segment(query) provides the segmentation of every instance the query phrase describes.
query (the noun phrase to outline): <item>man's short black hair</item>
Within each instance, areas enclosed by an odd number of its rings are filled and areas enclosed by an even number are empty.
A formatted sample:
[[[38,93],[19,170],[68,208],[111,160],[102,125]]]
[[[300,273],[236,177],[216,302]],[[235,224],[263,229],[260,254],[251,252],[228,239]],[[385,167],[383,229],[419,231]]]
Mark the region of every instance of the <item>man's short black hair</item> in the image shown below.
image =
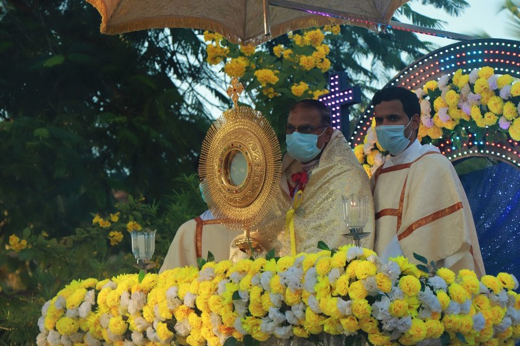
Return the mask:
[[[300,107],[306,108],[317,109],[321,117],[321,122],[323,126],[331,126],[332,123],[331,118],[331,113],[329,108],[324,104],[320,101],[312,99],[305,99],[296,103],[290,108],[289,113]]]
[[[394,86],[384,88],[376,92],[372,100],[372,103],[374,107],[384,101],[390,101],[397,100],[401,102],[403,106],[403,110],[410,119],[416,114],[421,115],[420,103],[415,93],[407,89],[400,87],[392,87]]]

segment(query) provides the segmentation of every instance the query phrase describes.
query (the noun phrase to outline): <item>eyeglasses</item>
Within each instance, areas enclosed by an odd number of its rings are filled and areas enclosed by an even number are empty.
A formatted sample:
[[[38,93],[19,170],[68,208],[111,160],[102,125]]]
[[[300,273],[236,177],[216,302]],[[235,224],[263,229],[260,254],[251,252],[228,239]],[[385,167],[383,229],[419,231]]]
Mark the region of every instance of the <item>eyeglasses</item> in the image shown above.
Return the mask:
[[[309,134],[319,129],[329,127],[327,126],[321,126],[317,127],[309,125],[303,125],[296,127],[292,125],[287,125],[285,128],[286,134],[291,134],[295,132],[296,131],[302,134]]]

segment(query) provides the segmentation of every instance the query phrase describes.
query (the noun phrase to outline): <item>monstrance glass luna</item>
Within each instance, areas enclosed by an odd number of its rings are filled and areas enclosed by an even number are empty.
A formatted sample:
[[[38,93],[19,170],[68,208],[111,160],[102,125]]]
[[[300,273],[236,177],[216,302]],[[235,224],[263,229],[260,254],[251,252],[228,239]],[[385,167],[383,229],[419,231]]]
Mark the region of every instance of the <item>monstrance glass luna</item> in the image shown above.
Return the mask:
[[[361,244],[360,240],[368,236],[371,233],[363,231],[368,218],[368,198],[365,196],[359,196],[354,194],[349,196],[343,196],[343,215],[349,232],[343,235],[354,240],[355,245],[359,247]]]

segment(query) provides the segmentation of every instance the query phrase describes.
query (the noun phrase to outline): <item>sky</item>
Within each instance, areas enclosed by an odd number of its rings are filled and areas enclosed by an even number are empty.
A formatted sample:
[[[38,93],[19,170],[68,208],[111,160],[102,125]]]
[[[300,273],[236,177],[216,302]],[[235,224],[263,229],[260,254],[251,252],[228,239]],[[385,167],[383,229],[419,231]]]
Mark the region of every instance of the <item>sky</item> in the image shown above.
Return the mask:
[[[504,0],[467,0],[470,6],[464,12],[462,16],[458,17],[450,17],[445,12],[436,9],[431,6],[422,5],[415,2],[410,3],[412,8],[422,14],[441,19],[447,22],[443,29],[444,30],[467,35],[473,35],[484,31],[493,38],[499,38],[520,40],[520,37],[515,37],[511,29],[511,15],[508,10],[500,11],[500,7],[504,2]],[[440,46],[443,46],[457,42],[453,40],[442,38],[436,38],[424,35],[419,36],[436,43]]]

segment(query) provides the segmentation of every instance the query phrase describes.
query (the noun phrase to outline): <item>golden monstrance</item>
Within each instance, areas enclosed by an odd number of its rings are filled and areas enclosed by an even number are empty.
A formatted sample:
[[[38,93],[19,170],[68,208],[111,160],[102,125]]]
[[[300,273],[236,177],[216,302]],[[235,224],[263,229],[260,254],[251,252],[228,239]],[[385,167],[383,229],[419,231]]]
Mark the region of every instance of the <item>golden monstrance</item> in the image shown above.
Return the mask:
[[[223,219],[223,223],[231,229],[245,230],[249,243],[249,233],[260,223],[267,213],[272,200],[276,197],[279,188],[281,176],[281,156],[280,147],[275,132],[265,117],[258,111],[246,106],[238,106],[238,97],[244,88],[234,77],[227,91],[234,103],[234,107],[224,112],[212,125],[203,141],[200,159],[200,173],[203,180],[203,190],[210,210],[216,218]]]

